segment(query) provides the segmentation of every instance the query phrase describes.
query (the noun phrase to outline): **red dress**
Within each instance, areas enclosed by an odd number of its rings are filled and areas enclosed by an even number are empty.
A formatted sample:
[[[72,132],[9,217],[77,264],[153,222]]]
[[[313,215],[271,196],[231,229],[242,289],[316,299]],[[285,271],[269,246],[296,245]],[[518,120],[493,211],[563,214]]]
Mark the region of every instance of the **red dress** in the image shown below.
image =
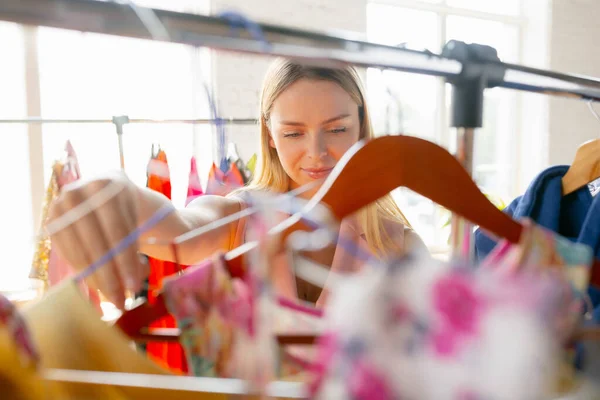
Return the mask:
[[[149,342],[146,347],[146,351],[148,355],[152,360],[176,373],[188,374],[188,367],[183,347],[178,343]],[[166,154],[163,150],[160,150],[156,157],[150,161],[148,169],[148,176],[147,187],[161,193],[170,199],[171,197],[171,185]],[[185,268],[172,262],[164,261],[148,257],[150,269],[148,297],[148,301],[152,304],[155,300],[154,292],[162,287],[162,283],[164,278],[178,273],[180,269]],[[176,324],[175,319],[171,316],[167,316],[151,324],[150,327],[155,328],[175,328]]]

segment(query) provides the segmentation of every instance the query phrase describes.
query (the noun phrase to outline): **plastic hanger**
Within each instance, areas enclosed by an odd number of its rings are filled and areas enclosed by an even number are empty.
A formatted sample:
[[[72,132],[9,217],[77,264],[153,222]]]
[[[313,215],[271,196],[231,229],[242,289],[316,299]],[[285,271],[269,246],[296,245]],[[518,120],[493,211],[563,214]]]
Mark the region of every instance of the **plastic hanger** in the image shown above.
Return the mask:
[[[311,230],[302,221],[302,214],[312,212],[322,204],[328,207],[338,221],[352,214],[398,187],[405,187],[431,200],[497,236],[518,244],[523,227],[489,201],[455,157],[439,146],[423,139],[407,136],[384,136],[365,142],[359,142],[346,152],[318,191],[301,212],[293,215],[271,230],[270,234],[279,239],[280,243],[294,230]],[[164,302],[153,305],[145,304],[124,313],[117,323],[128,335],[136,335],[153,320],[164,316],[167,311]],[[225,258],[230,274],[235,277],[244,272],[244,259],[257,244],[250,242],[227,253]],[[590,283],[596,286],[600,285],[600,263],[596,260],[592,269]]]
[[[228,146],[227,157],[230,163],[231,162],[235,162],[241,158],[239,155],[236,144],[233,142],[229,142]]]
[[[573,162],[562,180],[563,195],[567,195],[574,192],[599,178],[600,178],[600,138],[584,142],[578,149]],[[591,101],[587,103],[594,117],[600,121],[600,118],[594,109]]]
[[[152,143],[151,152],[151,159],[156,159],[162,150],[161,146],[160,144]]]

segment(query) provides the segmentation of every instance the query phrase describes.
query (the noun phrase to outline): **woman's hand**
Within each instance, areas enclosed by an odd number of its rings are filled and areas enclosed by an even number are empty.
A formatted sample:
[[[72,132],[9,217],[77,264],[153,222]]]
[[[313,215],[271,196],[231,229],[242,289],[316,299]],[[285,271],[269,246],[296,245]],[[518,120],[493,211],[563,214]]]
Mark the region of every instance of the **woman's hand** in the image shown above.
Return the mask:
[[[77,181],[64,187],[56,200],[51,206],[46,227],[49,231],[53,246],[68,263],[78,272],[83,270],[104,255],[137,227],[138,221],[137,205],[139,189],[123,174],[117,173],[103,178],[86,181]],[[141,262],[137,252],[139,244],[135,243],[115,256],[112,260],[95,271],[87,280],[91,287],[98,289],[117,307],[123,308],[126,290],[138,291],[148,274],[148,266]]]

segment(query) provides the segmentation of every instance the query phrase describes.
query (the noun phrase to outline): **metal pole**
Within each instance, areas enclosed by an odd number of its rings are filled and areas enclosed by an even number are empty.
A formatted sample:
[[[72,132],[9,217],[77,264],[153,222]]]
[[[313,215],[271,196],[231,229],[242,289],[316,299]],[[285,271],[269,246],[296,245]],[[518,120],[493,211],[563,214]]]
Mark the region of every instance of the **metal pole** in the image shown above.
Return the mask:
[[[481,66],[486,63],[494,63],[498,58],[496,50],[492,47],[475,44],[467,44],[462,42],[450,41],[445,46],[442,54],[460,60],[463,64],[463,73],[458,77],[450,81],[452,85],[452,95],[451,126],[456,129],[455,144],[456,142],[455,156],[471,177],[473,173],[473,158],[475,129],[481,127],[483,123],[484,92],[486,88],[492,87],[503,81],[505,70],[501,67],[489,68]],[[453,257],[469,260],[474,260],[473,225],[459,216],[453,214],[451,224],[451,244]]]
[[[121,169],[124,171],[125,167],[124,157],[123,134],[123,126],[129,122],[129,116],[116,116],[112,118],[112,121],[115,125],[118,141],[120,164]]]
[[[0,119],[0,124],[84,124],[112,124],[115,122],[111,119],[60,119],[33,117],[28,118],[14,119]],[[217,123],[217,120],[213,119],[150,119],[152,118],[137,119],[133,118],[127,123],[138,124],[190,124],[194,125],[211,124]],[[249,118],[222,118],[218,121],[224,124],[235,125],[253,125],[258,123],[257,119]]]
[[[451,245],[454,255],[459,255],[465,257],[469,260],[473,260],[474,254],[473,225],[466,220],[454,214],[453,213],[451,223]],[[455,136],[456,149],[455,156],[471,177],[473,173],[473,163],[475,128],[458,128],[455,130],[456,138]]]
[[[229,20],[221,18],[154,9],[157,19],[168,29],[170,42],[237,52],[288,57],[325,66],[336,66],[352,64],[364,67],[385,68],[452,79],[462,74],[464,65],[459,60],[425,51],[419,51],[371,43],[355,35],[335,33],[321,33],[266,24],[257,24],[264,38],[259,40],[246,30],[232,31]],[[115,2],[91,0],[3,0],[0,4],[0,19],[27,25],[49,26],[64,29],[155,40],[133,10],[128,5]],[[499,60],[476,60],[483,69],[498,68],[505,70],[506,74],[496,86],[566,97],[600,100],[600,79],[560,73],[500,62]]]

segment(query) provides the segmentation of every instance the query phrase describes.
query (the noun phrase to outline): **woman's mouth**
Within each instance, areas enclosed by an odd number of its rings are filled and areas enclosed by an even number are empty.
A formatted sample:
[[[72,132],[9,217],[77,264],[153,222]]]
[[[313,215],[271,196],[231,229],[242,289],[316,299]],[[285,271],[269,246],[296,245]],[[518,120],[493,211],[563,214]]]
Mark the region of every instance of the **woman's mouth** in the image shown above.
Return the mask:
[[[333,167],[328,167],[330,168],[302,168],[302,172],[303,171],[309,175],[312,179],[321,179],[327,177],[331,171],[332,171]]]

